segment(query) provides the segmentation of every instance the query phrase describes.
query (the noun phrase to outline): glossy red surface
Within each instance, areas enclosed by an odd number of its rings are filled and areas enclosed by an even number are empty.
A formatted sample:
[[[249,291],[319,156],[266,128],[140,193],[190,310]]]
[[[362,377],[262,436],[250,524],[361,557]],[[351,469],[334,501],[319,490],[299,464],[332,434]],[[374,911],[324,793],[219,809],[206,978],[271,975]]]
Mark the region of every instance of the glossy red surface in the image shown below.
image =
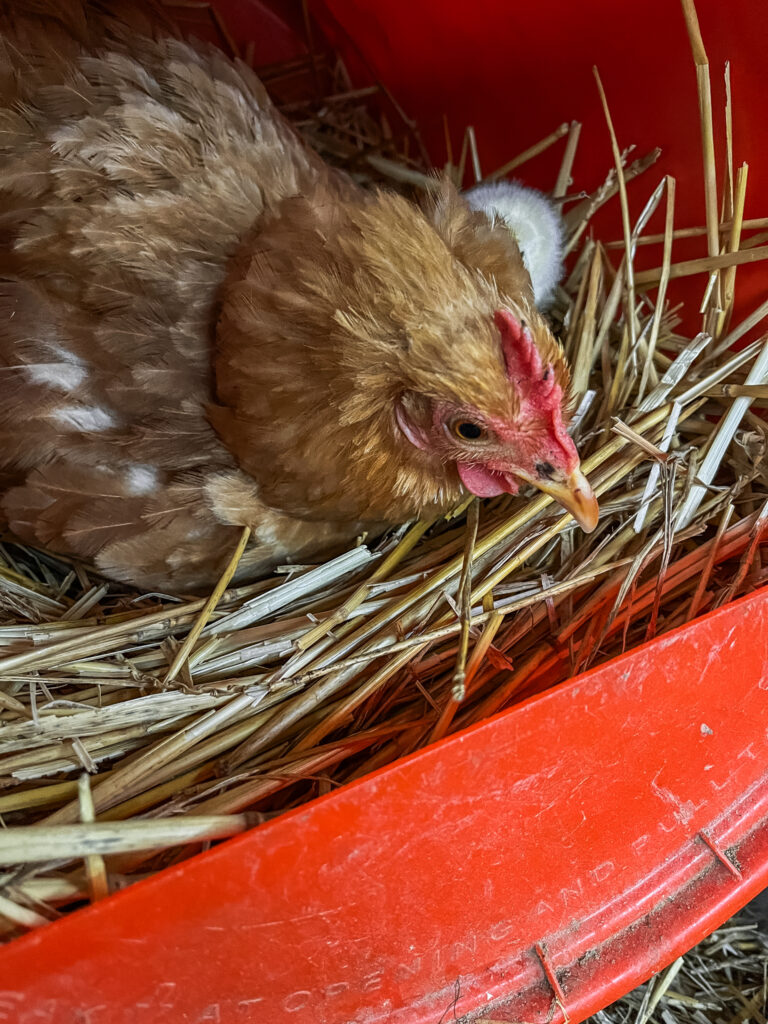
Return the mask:
[[[445,158],[442,117],[446,114],[456,154],[467,124],[475,127],[482,170],[486,174],[537,142],[564,122],[578,120],[584,124],[574,168],[574,190],[594,190],[614,163],[592,69],[598,66],[621,148],[637,146],[630,160],[661,146],[663,154],[656,166],[629,186],[629,209],[635,219],[663,174],[677,178],[676,227],[689,227],[705,223],[696,76],[679,0],[648,0],[641,4],[596,0],[574,5],[552,0],[523,3],[506,0],[477,0],[470,4],[456,0],[321,0],[343,30],[334,37],[349,53],[359,52],[419,126],[432,157],[439,165]],[[768,42],[768,5],[758,0],[696,0],[700,24],[711,67],[715,135],[720,182],[725,162],[724,65],[730,59],[733,101],[734,162],[749,164],[746,217],[768,216],[768,135],[762,128],[768,81],[765,53]],[[553,188],[564,147],[563,141],[514,172],[526,183],[547,190]],[[765,270],[748,268],[738,273],[737,310],[748,312],[765,297]],[[618,201],[614,200],[594,221],[598,237],[621,238]],[[689,284],[673,284],[672,298],[685,299],[697,310],[706,281],[700,278]],[[705,238],[675,244],[675,260],[707,255]],[[660,247],[638,250],[638,268],[660,265]],[[647,231],[663,231],[663,202]]]
[[[104,1024],[219,1021],[223,1024],[435,1024],[463,1016],[509,1021],[577,1021],[635,985],[700,939],[768,883],[768,715],[768,591],[762,591],[497,717],[15,943],[0,953],[0,1020],[26,1024]],[[612,161],[590,67],[598,62],[622,144],[665,147],[658,169],[631,187],[630,202],[635,216],[662,172],[678,176],[678,225],[703,223],[695,78],[679,5],[669,0],[630,5],[598,0],[585,4],[436,0],[325,0],[324,24],[341,47],[355,46],[420,124],[435,159],[443,160],[441,115],[446,111],[456,146],[465,123],[475,124],[484,168],[491,169],[572,117],[585,122],[575,173],[578,187],[594,188]],[[768,143],[763,129],[768,6],[751,0],[698,0],[701,22],[712,65],[716,113],[722,109],[722,60],[732,58],[736,159],[751,162],[747,216],[768,214]],[[289,28],[272,24],[259,43],[285,57],[301,49],[300,4],[268,4],[284,11]],[[260,4],[228,0],[227,24],[244,38],[253,38],[264,12]],[[546,189],[553,183],[561,151],[556,149],[522,169],[521,178]],[[738,271],[739,302],[749,307],[765,296],[764,273]],[[701,239],[678,253],[703,255]],[[660,253],[641,252],[641,260],[656,264]]]

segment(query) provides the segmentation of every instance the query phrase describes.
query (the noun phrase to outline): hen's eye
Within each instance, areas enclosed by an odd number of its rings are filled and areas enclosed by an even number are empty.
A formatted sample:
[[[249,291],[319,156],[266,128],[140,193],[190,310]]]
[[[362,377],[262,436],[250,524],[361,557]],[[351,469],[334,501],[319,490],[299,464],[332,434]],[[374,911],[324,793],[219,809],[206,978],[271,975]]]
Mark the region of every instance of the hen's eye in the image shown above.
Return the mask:
[[[453,426],[453,430],[456,436],[462,440],[471,441],[475,441],[484,437],[485,432],[481,426],[471,421],[458,421]]]

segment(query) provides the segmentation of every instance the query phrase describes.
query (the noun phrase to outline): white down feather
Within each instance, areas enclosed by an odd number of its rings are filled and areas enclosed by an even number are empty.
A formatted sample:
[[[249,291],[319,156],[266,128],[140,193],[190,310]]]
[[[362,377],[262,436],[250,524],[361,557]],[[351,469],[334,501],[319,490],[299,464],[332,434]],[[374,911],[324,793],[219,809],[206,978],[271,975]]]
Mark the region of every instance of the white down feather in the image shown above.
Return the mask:
[[[471,208],[485,212],[489,217],[502,220],[515,237],[530,275],[536,304],[541,310],[551,305],[555,289],[562,277],[564,253],[564,227],[557,208],[543,193],[515,182],[503,181],[479,185],[467,191],[464,196]]]

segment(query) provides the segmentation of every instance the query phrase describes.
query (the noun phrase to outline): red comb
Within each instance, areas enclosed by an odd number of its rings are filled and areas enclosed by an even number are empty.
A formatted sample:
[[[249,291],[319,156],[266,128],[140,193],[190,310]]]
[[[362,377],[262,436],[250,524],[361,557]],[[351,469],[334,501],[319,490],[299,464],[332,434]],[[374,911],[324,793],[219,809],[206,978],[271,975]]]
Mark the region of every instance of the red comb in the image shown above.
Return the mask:
[[[520,400],[519,416],[524,420],[543,416],[548,423],[551,439],[565,454],[571,464],[578,466],[578,456],[574,445],[565,428],[562,417],[563,393],[550,364],[545,368],[529,328],[508,310],[500,309],[494,315],[494,321],[500,332],[502,349],[508,378]]]
[[[494,321],[501,334],[501,343],[508,376],[511,383],[519,387],[532,380],[540,380],[543,373],[542,361],[529,329],[510,311],[502,309],[494,313]]]

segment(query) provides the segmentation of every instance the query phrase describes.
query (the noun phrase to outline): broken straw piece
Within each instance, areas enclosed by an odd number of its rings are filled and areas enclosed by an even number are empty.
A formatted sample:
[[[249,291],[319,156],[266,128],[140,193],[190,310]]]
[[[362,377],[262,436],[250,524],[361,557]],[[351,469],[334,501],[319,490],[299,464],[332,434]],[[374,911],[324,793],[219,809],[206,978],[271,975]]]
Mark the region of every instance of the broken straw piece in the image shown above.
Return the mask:
[[[249,626],[315,592],[320,591],[331,582],[336,582],[345,575],[355,573],[367,564],[377,559],[378,555],[361,545],[302,575],[246,602],[241,608],[217,621],[215,627],[217,632],[234,630]]]
[[[640,508],[635,516],[634,525],[634,533],[640,533],[644,526],[651,499],[656,492],[661,471],[661,463],[656,461],[651,467],[648,479],[642,496]],[[669,418],[665,427],[662,439],[657,447],[663,452],[667,453],[676,429],[678,421],[682,408],[681,403],[675,402],[672,407]]]
[[[692,487],[677,519],[677,529],[684,529],[692,520],[704,496],[722,461],[740,422],[752,403],[752,397],[736,398],[715,432],[708,451],[696,477],[701,481]],[[762,384],[768,382],[768,342],[766,340],[746,379],[746,384]]]
[[[638,408],[638,412],[649,412],[659,407],[665,401],[667,396],[672,390],[683,378],[697,357],[712,340],[711,335],[703,332],[697,335],[680,353],[669,367],[656,388],[645,398]]]
[[[597,390],[587,390],[584,394],[582,399],[568,426],[568,431],[571,435],[575,435],[578,431],[583,421],[592,405],[597,394]]]

